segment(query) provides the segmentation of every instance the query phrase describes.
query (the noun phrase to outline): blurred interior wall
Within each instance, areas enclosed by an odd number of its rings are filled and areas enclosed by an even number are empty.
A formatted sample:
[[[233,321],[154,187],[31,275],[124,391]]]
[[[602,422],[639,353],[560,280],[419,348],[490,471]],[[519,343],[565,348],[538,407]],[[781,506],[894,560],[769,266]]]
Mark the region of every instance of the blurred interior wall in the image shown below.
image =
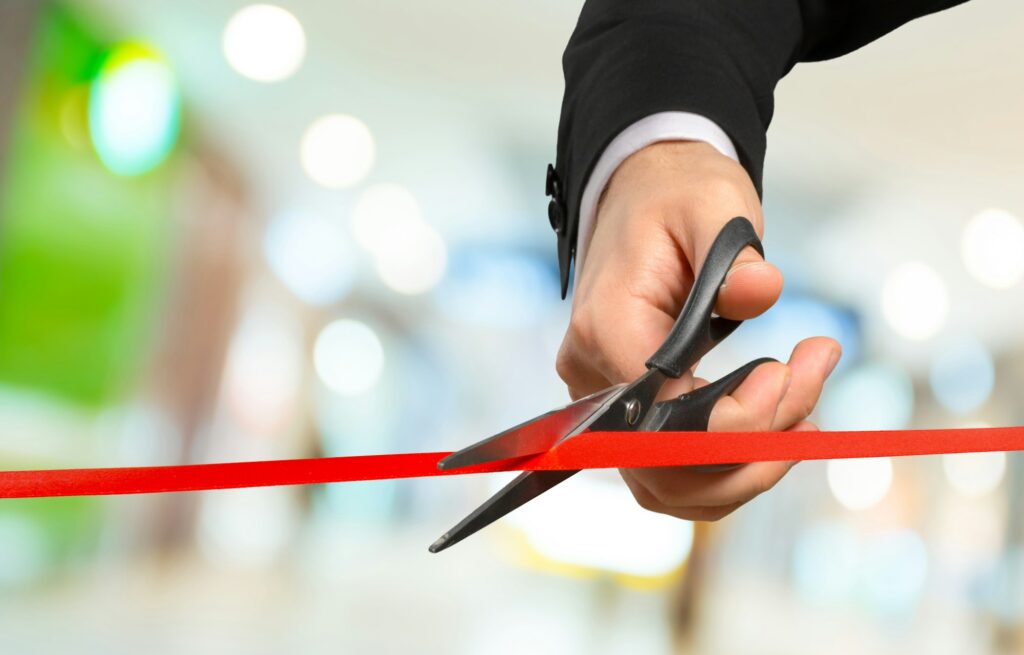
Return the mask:
[[[246,189],[231,163],[210,147],[199,146],[195,157],[184,167],[175,215],[177,241],[171,266],[175,270],[162,313],[152,360],[148,367],[147,394],[173,422],[180,440],[172,457],[177,462],[192,462],[204,456],[201,437],[215,410],[230,335],[235,325],[240,294],[248,263],[245,253],[255,229]],[[198,499],[195,494],[169,494],[155,500],[161,520],[150,525],[147,544],[166,552],[189,542]]]
[[[0,5],[0,153],[7,153],[11,127],[16,108],[16,101],[20,87],[21,75],[25,68],[24,63],[29,49],[34,19],[37,12],[37,4],[32,0],[4,0]],[[0,155],[0,179],[2,179],[6,157]]]

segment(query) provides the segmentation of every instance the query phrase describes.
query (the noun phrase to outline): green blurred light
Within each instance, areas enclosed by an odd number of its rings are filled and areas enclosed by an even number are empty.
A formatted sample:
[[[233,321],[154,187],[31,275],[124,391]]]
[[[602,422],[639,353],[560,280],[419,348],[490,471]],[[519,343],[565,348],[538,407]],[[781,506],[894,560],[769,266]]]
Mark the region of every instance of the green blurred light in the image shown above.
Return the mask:
[[[89,115],[102,71],[107,76],[128,60],[162,61],[142,46],[117,48],[113,50],[61,3],[44,3],[27,58],[15,115],[8,131],[10,137],[0,183],[0,385],[41,392],[59,400],[90,407],[104,407],[132,389],[145,367],[164,303],[174,200],[181,174],[177,150],[188,146],[184,133],[177,134],[178,144],[167,159],[144,175],[117,175],[96,155]]]
[[[100,159],[111,172],[125,176],[139,175],[151,170],[164,161],[173,149],[180,131],[180,96],[174,74],[165,62],[151,50],[138,44],[130,43],[119,46],[110,54],[93,83],[89,101],[89,129],[93,144]]]

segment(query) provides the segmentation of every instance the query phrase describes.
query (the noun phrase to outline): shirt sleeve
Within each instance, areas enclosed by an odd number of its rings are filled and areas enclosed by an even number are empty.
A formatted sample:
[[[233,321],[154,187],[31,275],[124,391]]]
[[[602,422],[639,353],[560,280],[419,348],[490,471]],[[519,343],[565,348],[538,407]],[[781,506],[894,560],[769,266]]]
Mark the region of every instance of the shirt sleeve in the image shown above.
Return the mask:
[[[587,0],[561,60],[565,81],[555,166],[550,167],[545,185],[551,200],[547,214],[557,237],[563,296],[567,290],[572,262],[576,253],[583,193],[598,162],[610,143],[634,123],[661,112],[686,112],[706,117],[726,133],[760,194],[767,131],[773,115],[775,86],[796,64],[844,55],[919,17],[957,4],[965,0],[707,0]]]
[[[699,141],[709,144],[722,154],[738,162],[739,157],[732,141],[723,129],[711,120],[701,115],[689,112],[668,111],[653,114],[637,121],[618,134],[606,147],[595,165],[585,185],[580,203],[576,256],[575,260],[576,276],[573,283],[574,287],[583,266],[596,221],[597,206],[605,188],[616,170],[629,156],[649,145],[665,141]]]

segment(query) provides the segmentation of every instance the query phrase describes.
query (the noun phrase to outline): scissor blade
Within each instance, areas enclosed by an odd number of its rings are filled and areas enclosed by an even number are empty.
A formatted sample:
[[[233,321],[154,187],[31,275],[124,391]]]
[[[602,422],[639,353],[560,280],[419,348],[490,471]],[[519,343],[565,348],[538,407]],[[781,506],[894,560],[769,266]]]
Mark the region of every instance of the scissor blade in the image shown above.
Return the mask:
[[[430,553],[437,553],[457,543],[565,480],[579,471],[532,471],[522,473],[451,529],[446,532],[429,547]]]
[[[548,451],[557,443],[572,432],[602,406],[605,401],[623,386],[617,385],[588,396],[560,409],[549,412],[465,448],[445,458],[437,464],[440,470],[450,470],[466,466],[542,453]]]

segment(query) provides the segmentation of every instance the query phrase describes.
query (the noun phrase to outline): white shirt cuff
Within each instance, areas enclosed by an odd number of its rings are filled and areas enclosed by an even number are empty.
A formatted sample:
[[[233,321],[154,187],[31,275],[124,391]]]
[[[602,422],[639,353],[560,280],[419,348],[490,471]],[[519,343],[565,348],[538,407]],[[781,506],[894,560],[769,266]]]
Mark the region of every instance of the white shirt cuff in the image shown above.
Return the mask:
[[[604,189],[620,164],[632,154],[655,142],[682,140],[706,142],[724,155],[738,162],[739,158],[731,139],[716,123],[700,115],[687,112],[670,111],[653,114],[634,123],[617,135],[605,149],[594,168],[584,189],[580,205],[577,245],[575,262],[574,289],[582,270],[589,244],[595,227],[597,206]]]

